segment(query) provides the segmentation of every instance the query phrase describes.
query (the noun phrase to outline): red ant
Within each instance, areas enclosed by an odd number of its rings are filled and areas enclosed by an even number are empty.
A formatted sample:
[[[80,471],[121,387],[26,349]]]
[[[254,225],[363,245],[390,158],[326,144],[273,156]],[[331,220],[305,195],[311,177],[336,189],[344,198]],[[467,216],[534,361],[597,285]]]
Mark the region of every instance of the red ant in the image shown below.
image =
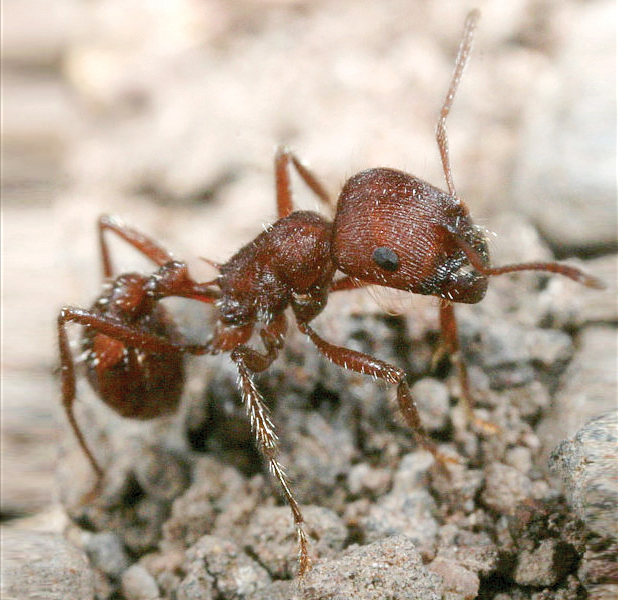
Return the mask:
[[[60,316],[60,329],[64,403],[82,447],[86,448],[70,411],[74,395],[74,376],[63,326],[68,319],[86,325],[84,347],[90,351],[89,378],[105,401],[127,417],[150,418],[174,409],[181,381],[178,364],[183,353],[229,352],[238,369],[240,390],[259,447],[291,508],[299,542],[299,573],[307,573],[310,563],[304,520],[278,459],[277,437],[263,400],[251,376],[269,368],[283,346],[287,323],[284,310],[291,306],[298,327],[330,361],[346,369],[373,376],[396,386],[399,408],[419,443],[442,462],[452,460],[440,453],[423,428],[403,370],[363,353],[331,344],[319,336],[308,324],[324,309],[329,293],[369,285],[378,285],[441,298],[440,319],[445,346],[457,366],[463,400],[470,408],[471,400],[465,366],[460,356],[456,318],[452,302],[477,303],[484,297],[490,276],[529,269],[561,274],[590,287],[602,287],[601,283],[576,268],[555,263],[530,263],[491,268],[485,232],[473,224],[463,201],[457,196],[452,178],[446,132],[446,119],[469,56],[479,13],[473,10],[468,16],[448,92],[440,113],[436,135],[448,189],[447,193],[405,172],[384,168],[368,169],[349,178],[339,195],[334,223],[311,211],[293,211],[289,176],[291,165],[322,202],[329,202],[328,193],[312,173],[288,149],[279,149],[275,158],[276,194],[278,220],[223,264],[215,264],[220,274],[212,281],[198,285],[189,280],[183,263],[169,263],[170,255],[134,231],[102,221],[102,228],[111,228],[162,267],[149,280],[135,275],[118,277],[112,290],[99,301],[91,312],[64,308]],[[164,317],[159,316],[158,299],[175,294],[215,304],[219,312],[215,333],[206,348],[178,345]],[[160,394],[163,382],[156,370],[171,372],[172,395]],[[257,324],[265,352],[246,346]],[[112,367],[128,351],[130,367]],[[112,310],[129,310],[130,317],[112,315]],[[104,253],[105,273],[112,274]],[[172,273],[171,282],[166,282],[168,270]],[[345,275],[334,280],[337,270]],[[142,322],[155,324],[146,329]],[[159,369],[149,369],[152,361]]]

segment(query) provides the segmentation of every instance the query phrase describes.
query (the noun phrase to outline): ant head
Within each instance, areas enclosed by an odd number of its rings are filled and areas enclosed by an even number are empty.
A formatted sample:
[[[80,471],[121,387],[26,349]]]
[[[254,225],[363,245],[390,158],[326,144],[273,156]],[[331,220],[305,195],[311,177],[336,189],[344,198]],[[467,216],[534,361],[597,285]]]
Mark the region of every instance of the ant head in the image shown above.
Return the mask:
[[[347,181],[339,197],[333,229],[332,256],[337,268],[348,275],[370,283],[427,295],[433,295],[457,302],[475,303],[483,299],[487,286],[487,278],[472,267],[457,239],[464,240],[474,251],[483,265],[490,265],[486,239],[481,229],[472,224],[466,206],[457,198],[403,172],[390,169],[378,168],[361,172]]]

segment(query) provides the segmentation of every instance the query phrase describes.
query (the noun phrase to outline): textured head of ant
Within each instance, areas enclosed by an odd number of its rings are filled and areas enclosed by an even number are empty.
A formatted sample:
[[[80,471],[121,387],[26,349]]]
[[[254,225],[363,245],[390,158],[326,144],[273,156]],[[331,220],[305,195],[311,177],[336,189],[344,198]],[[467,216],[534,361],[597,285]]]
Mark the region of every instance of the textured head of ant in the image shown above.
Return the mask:
[[[483,230],[472,223],[466,207],[459,199],[413,176],[393,169],[377,168],[360,172],[347,181],[339,197],[333,229],[332,247],[332,260],[339,270],[348,275],[370,283],[420,294],[433,295],[457,302],[476,303],[483,298],[487,288],[487,278],[472,267],[457,239],[463,240],[476,252],[481,263],[489,266],[487,243]]]

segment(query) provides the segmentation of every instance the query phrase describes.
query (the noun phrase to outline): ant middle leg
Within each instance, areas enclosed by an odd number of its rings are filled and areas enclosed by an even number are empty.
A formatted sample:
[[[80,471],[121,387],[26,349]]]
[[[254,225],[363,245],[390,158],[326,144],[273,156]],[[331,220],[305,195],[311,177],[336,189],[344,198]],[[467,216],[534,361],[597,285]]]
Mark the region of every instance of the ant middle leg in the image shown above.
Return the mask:
[[[436,460],[441,464],[457,462],[457,460],[440,452],[435,444],[429,437],[422,424],[418,409],[405,379],[405,373],[402,369],[363,353],[327,342],[322,338],[306,323],[299,321],[298,326],[301,332],[307,335],[321,353],[332,362],[343,368],[381,379],[387,383],[397,385],[397,399],[403,418],[412,431],[415,439],[420,446],[432,453]]]
[[[305,183],[316,195],[324,204],[332,208],[333,204],[331,199],[325,188],[312,172],[287,148],[283,147],[278,147],[275,157],[275,169],[276,191],[277,206],[278,218],[282,218],[287,216],[293,212],[293,205],[289,173],[290,163],[292,164]]]

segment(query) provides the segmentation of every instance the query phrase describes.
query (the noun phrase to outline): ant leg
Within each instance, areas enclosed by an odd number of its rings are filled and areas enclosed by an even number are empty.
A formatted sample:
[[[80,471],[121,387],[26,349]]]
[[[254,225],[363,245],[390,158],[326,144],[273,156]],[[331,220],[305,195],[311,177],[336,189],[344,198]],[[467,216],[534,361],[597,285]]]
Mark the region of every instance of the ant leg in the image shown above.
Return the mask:
[[[387,383],[397,385],[397,398],[400,409],[418,444],[433,454],[440,463],[454,462],[458,461],[441,453],[423,428],[418,410],[405,379],[405,372],[399,368],[363,353],[329,343],[323,339],[306,323],[299,321],[298,326],[301,332],[307,335],[322,354],[332,362],[343,368],[382,379]]]
[[[160,267],[161,266],[173,260],[173,255],[160,246],[153,240],[140,232],[123,224],[115,218],[107,215],[102,215],[98,220],[99,242],[103,266],[103,274],[106,279],[112,278],[113,270],[108,248],[104,233],[107,230],[112,231]]]
[[[451,108],[454,97],[464,71],[469,59],[472,48],[475,29],[481,13],[477,10],[473,10],[468,15],[465,23],[464,30],[449,88],[441,110],[436,130],[436,138],[438,145],[448,190],[451,195],[456,196],[456,191],[453,181],[451,168],[450,164],[448,142],[446,131],[446,120]]]
[[[224,352],[231,351],[240,346],[249,340],[252,334],[253,328],[253,324],[237,327],[222,324],[220,320],[216,324],[215,332],[207,344],[208,349],[208,353],[215,355]]]
[[[92,329],[131,347],[154,353],[174,353],[181,352],[199,356],[207,353],[207,347],[199,344],[181,344],[170,341],[163,337],[145,332],[111,319],[106,318],[84,309],[71,307],[63,307],[60,312],[58,319],[58,326],[64,328],[66,322],[74,322]]]
[[[332,208],[333,204],[329,196],[324,187],[310,170],[305,167],[299,159],[288,149],[283,147],[278,147],[275,157],[276,194],[277,202],[278,217],[281,218],[288,216],[293,210],[292,196],[290,187],[289,168],[290,161],[305,183],[318,197],[323,203]]]
[[[61,378],[62,400],[67,417],[80,446],[87,458],[96,474],[96,482],[90,495],[95,496],[100,490],[104,474],[103,470],[89,448],[74,415],[73,408],[75,397],[76,383],[74,362],[67,335],[65,323],[71,318],[66,308],[61,310],[58,321],[59,350],[61,365]]]
[[[252,378],[253,373],[265,370],[274,360],[283,343],[283,334],[285,330],[285,317],[283,316],[260,332],[267,353],[262,354],[247,346],[240,346],[233,350],[231,357],[237,366],[239,375],[239,382],[244,403],[259,450],[268,464],[270,472],[275,476],[291,509],[297,534],[299,546],[299,576],[303,576],[310,569],[309,546],[308,538],[305,528],[305,522],[300,507],[293,495],[284,470],[278,459],[277,436],[266,406]]]
[[[469,380],[466,365],[461,352],[457,324],[454,307],[451,303],[445,303],[440,306],[440,322],[445,349],[456,368],[460,387],[460,395],[468,422],[473,423],[483,430],[489,433],[496,433],[500,430],[496,425],[479,418],[474,415],[473,409],[475,402],[469,386]]]
[[[460,392],[461,396],[467,416],[470,421],[474,420],[473,410],[474,401],[470,392],[468,375],[466,366],[461,354],[459,340],[457,323],[453,305],[450,303],[445,303],[440,306],[440,322],[445,349],[456,367],[460,385]]]

